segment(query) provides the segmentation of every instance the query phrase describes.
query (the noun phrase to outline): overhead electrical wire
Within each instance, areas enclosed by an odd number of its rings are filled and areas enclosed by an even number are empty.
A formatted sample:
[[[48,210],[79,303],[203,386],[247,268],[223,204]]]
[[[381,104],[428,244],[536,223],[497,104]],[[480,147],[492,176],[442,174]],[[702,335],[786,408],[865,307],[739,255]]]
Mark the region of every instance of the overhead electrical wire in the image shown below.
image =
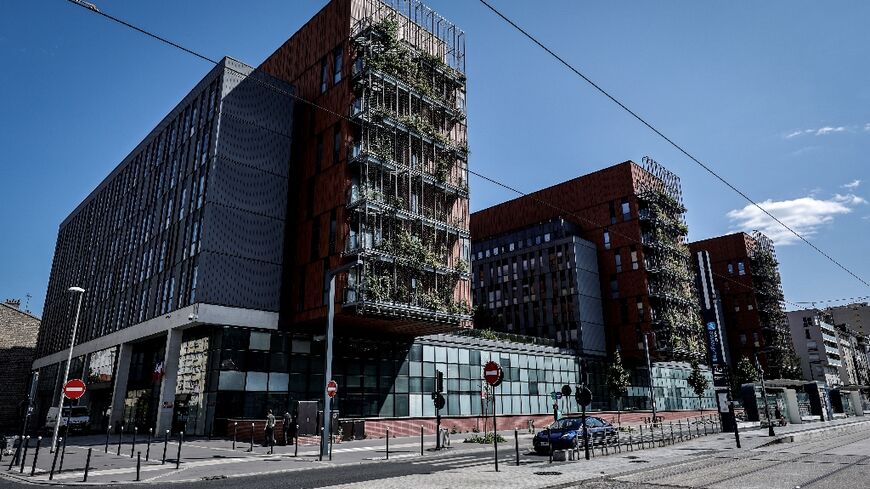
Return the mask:
[[[220,62],[159,35],[153,33],[119,18],[96,9],[75,0],[66,0],[71,3],[138,32],[217,66]],[[551,208],[566,216],[570,216],[602,228],[606,226],[591,219],[560,207],[521,190],[478,172],[468,169],[468,173],[486,181],[522,196],[527,197],[541,204]],[[253,77],[225,65],[224,68],[244,78],[253,80],[279,93],[289,96],[295,100],[306,104],[349,122],[353,124],[359,123],[346,116],[274,85],[269,84],[257,77]],[[751,287],[730,277],[712,272],[716,276],[753,291]],[[630,236],[611,230],[612,234],[620,236],[635,244],[643,245],[640,241]],[[801,308],[799,304],[784,300],[785,303]]]

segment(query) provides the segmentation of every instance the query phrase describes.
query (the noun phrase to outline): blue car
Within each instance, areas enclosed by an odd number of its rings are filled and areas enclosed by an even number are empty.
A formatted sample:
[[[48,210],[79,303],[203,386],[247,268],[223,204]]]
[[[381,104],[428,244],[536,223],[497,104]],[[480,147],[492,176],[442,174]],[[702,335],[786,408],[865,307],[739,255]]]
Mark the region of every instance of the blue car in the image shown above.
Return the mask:
[[[537,454],[547,454],[550,449],[557,450],[579,448],[583,446],[582,420],[579,416],[561,419],[551,424],[548,430],[544,430],[536,434],[533,440],[533,448]],[[617,429],[607,422],[600,418],[588,415],[585,422],[588,429],[590,447],[604,442],[611,443],[617,439]]]

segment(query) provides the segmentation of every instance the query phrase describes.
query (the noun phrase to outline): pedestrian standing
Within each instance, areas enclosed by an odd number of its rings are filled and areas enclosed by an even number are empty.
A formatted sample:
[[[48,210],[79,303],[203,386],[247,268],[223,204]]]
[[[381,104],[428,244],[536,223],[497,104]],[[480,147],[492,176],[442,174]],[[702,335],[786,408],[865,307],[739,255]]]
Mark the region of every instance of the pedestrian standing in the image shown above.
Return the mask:
[[[291,438],[290,433],[290,424],[292,420],[291,416],[288,411],[285,410],[285,412],[283,415],[283,434],[284,446],[288,445]]]
[[[274,430],[276,423],[276,419],[270,408],[267,413],[266,423],[265,428],[265,446],[270,446],[271,443],[274,443]]]
[[[290,444],[294,444],[298,433],[298,417],[295,411],[291,416],[290,427]]]

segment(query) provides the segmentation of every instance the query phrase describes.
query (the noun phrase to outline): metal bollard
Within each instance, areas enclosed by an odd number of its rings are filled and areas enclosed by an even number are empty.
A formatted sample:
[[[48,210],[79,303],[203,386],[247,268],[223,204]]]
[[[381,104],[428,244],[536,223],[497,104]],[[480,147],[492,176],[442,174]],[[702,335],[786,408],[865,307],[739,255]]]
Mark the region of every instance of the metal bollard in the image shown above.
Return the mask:
[[[683,430],[681,420],[678,420],[679,438],[679,439],[682,443],[683,439]]]
[[[40,436],[38,437],[37,438],[37,442],[32,463],[31,471],[30,473],[31,477],[34,476],[41,444],[42,437]]]
[[[253,452],[254,440],[254,434],[255,424],[251,423],[250,445],[248,452]]]
[[[640,428],[640,434],[639,434],[641,450],[645,449],[644,448],[643,431],[643,425],[640,425],[639,430]]]
[[[548,449],[549,462],[547,463],[552,463],[553,459],[553,451],[550,428],[548,427],[546,430],[547,435]]]
[[[698,425],[698,424],[697,420],[695,425],[696,429],[696,436],[700,437],[700,429]]]
[[[86,463],[84,470],[83,482],[87,482],[88,475],[89,471],[91,456],[92,449],[90,448],[89,447],[87,456]]]
[[[150,457],[150,446],[152,441],[153,429],[154,428],[149,428],[148,436],[147,441],[147,446],[145,460],[148,461]]]
[[[64,437],[60,440],[62,441],[60,449],[61,450],[59,467],[58,468],[58,472],[62,472],[65,458],[67,437]]]
[[[136,438],[138,430],[138,427],[134,427],[133,436],[132,441],[130,458],[133,458],[136,444]]]
[[[298,457],[299,437],[299,426],[297,423],[296,428],[295,436],[294,453],[294,457]]]
[[[274,453],[274,436],[270,434],[268,441],[269,447],[269,453],[270,455]],[[330,450],[331,452],[331,448],[330,446]]]
[[[24,447],[21,459],[20,460],[20,468],[19,473],[23,473],[26,458],[29,447],[29,440],[30,438],[28,434],[24,439]]]
[[[55,450],[49,476],[49,480],[53,480],[53,477],[55,470],[58,458],[59,452],[59,450]]]
[[[386,460],[389,460],[389,430],[387,427],[386,432]]]
[[[107,428],[106,435],[104,451],[104,453],[108,454],[108,449],[110,433],[110,428]]]
[[[168,435],[169,437],[170,430],[165,430],[164,437],[164,443],[162,460],[161,464],[165,464],[166,458],[168,439]]]
[[[664,447],[665,445],[665,439],[663,427],[663,423],[661,423],[659,424],[660,432],[660,446]]]
[[[121,451],[122,439],[124,427],[125,426],[121,425],[118,435],[118,437],[117,456],[121,456]]]
[[[179,434],[179,439],[177,452],[176,463],[176,470],[179,469],[180,463],[182,446],[183,442],[184,433],[182,430]]]
[[[237,434],[238,422],[234,422],[233,440],[232,443],[232,449],[235,450],[236,448]]]
[[[318,461],[322,461],[322,446],[324,439],[324,427],[320,427],[320,442],[318,445]]]
[[[17,435],[13,439],[13,444],[15,444],[16,448],[15,452],[10,461],[7,471],[11,470],[15,464],[18,458],[21,448],[21,444],[19,439]],[[16,440],[18,442],[16,445]]]
[[[515,445],[516,461],[516,465],[519,466],[520,464],[519,441],[518,440],[518,429],[519,428],[515,427]]]
[[[423,456],[424,454],[424,429],[423,425],[420,425],[420,455]]]
[[[141,466],[141,452],[137,452],[137,456],[136,475],[136,480],[137,482],[141,480],[140,476]]]

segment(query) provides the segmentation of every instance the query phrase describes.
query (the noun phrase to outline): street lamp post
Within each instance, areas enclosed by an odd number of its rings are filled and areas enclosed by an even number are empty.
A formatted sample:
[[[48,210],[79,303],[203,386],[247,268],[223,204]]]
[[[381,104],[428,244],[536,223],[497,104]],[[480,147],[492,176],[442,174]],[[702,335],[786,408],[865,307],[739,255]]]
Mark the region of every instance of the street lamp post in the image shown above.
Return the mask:
[[[345,272],[357,264],[355,263],[350,263],[331,270],[327,274],[326,278],[329,282],[327,330],[326,339],[325,370],[325,374],[323,390],[324,402],[322,424],[323,428],[320,445],[320,452],[322,456],[328,456],[331,439],[331,399],[327,391],[326,384],[332,379],[332,365],[334,330],[335,298],[335,280],[337,275]]]
[[[648,338],[648,334],[655,334],[651,332],[645,332],[643,335],[645,355],[648,368],[649,380],[650,399],[652,408],[652,423],[655,424],[656,422],[656,404],[654,394],[653,376],[651,366],[651,361],[649,349]]]
[[[764,371],[760,363],[757,354],[755,356],[756,366],[758,370],[760,378],[762,389],[762,395],[764,402],[765,411],[768,422],[768,432],[771,437],[775,436],[773,425],[773,421],[771,417],[768,402],[765,384]]]
[[[64,376],[62,378],[61,389],[59,393],[59,397],[57,417],[54,430],[51,447],[51,453],[55,452],[62,416],[62,410],[64,401],[63,386],[69,376],[70,366],[73,354],[73,350],[77,329],[83,296],[85,289],[76,286],[68,288],[68,291],[78,295],[78,303],[72,332]],[[69,426],[66,430],[69,431]]]

